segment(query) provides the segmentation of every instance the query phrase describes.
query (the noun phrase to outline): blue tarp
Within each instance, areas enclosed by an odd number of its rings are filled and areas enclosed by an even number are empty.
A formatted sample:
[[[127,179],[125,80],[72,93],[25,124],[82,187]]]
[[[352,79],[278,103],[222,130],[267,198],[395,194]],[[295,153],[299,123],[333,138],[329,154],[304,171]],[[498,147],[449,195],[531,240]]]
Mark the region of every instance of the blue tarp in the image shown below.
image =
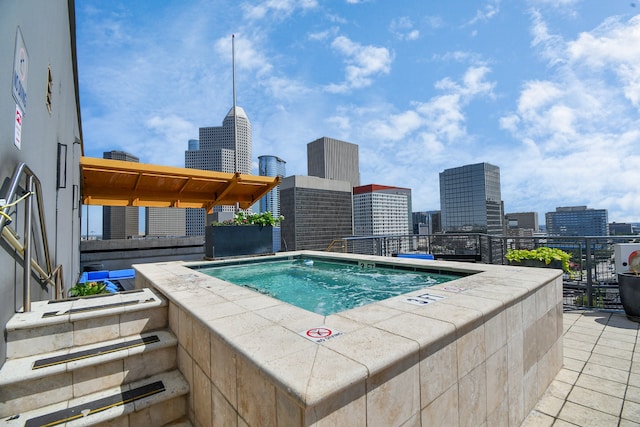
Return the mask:
[[[96,282],[100,282],[106,284],[106,289],[110,292],[116,292],[120,290],[118,284],[111,282],[126,279],[135,278],[135,269],[124,269],[122,270],[116,270],[108,271],[108,270],[84,272],[80,277],[77,283]]]
[[[396,255],[397,257],[402,258],[424,259],[427,260],[434,260],[434,256],[431,254],[415,254],[411,253],[403,254],[401,253]]]

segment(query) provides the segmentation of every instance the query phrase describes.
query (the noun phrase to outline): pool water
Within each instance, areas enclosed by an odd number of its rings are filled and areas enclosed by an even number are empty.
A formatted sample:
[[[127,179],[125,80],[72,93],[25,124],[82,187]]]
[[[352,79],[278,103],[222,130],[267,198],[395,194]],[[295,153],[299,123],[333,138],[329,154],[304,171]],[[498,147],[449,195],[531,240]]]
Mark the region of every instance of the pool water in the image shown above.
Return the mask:
[[[207,268],[199,271],[209,275],[237,285],[241,285],[304,309],[323,315],[328,315],[346,310],[456,279],[460,276],[418,271],[411,271],[377,267],[369,268],[354,264],[348,264],[314,260],[287,260],[280,261]]]

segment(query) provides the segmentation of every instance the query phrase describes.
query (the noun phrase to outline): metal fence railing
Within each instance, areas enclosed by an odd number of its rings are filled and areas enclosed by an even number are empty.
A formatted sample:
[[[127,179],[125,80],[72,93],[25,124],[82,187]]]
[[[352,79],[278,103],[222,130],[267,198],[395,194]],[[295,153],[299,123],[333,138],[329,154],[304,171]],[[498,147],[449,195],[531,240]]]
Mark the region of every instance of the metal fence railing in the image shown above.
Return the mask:
[[[348,237],[334,241],[331,249],[347,253],[392,256],[402,253],[431,253],[436,259],[499,264],[509,264],[504,255],[511,249],[532,249],[543,246],[559,248],[571,254],[572,274],[564,274],[564,303],[566,309],[583,307],[609,309],[622,309],[619,296],[617,278],[614,261],[614,245],[618,243],[640,242],[640,235],[632,236],[587,236],[565,237],[516,237],[479,234],[434,234],[432,235],[397,235]]]

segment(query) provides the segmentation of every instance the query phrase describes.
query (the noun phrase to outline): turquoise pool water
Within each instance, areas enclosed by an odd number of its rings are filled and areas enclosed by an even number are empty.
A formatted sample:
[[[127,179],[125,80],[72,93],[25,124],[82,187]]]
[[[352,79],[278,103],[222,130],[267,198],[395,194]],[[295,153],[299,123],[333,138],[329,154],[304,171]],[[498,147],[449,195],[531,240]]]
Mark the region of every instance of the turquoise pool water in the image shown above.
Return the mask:
[[[247,287],[285,302],[322,315],[328,315],[431,286],[460,278],[460,276],[427,272],[375,267],[362,267],[357,264],[336,263],[317,260],[296,260],[276,261],[215,267],[199,269],[204,273],[231,283]]]

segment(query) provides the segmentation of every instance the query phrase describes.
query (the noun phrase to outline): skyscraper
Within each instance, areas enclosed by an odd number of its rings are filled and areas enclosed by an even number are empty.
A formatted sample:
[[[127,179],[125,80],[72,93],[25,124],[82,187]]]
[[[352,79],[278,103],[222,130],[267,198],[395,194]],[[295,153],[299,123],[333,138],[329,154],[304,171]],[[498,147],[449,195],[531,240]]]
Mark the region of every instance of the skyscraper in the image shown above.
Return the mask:
[[[240,107],[236,107],[235,117],[233,106],[224,119],[222,126],[212,127],[204,127],[199,129],[199,140],[189,140],[189,148],[185,153],[185,167],[213,171],[247,174],[251,174],[252,138],[251,125],[245,111]],[[206,214],[203,209],[188,209],[186,216],[186,231],[188,236],[204,235],[204,228],[206,220]],[[230,212],[234,211],[234,206],[215,206],[214,210],[220,212],[225,211]],[[237,131],[237,147],[234,135],[234,131]],[[234,125],[236,116],[238,121]]]
[[[139,233],[139,208],[128,206],[103,206],[103,224],[102,237],[104,240],[113,239],[126,239],[132,236],[137,236]],[[135,162],[139,162],[139,158],[126,152],[114,150],[103,153],[103,158],[108,159]]]
[[[353,219],[352,188],[349,182],[306,176],[288,176],[281,182],[281,211],[285,218],[281,225],[283,246],[285,251],[300,250],[326,250],[333,240],[351,236],[353,232]]]
[[[504,231],[502,226],[503,212],[500,183],[500,171],[499,167],[486,163],[479,163],[445,170],[439,174],[440,188],[441,218],[443,232],[460,232],[467,233],[472,232],[492,234],[500,234]]]
[[[284,178],[286,174],[286,162],[278,157],[269,155],[258,156],[259,162],[259,176],[279,177]],[[260,212],[265,212],[270,211],[274,217],[280,216],[280,186],[278,185],[259,201],[260,205]]]
[[[286,174],[286,162],[278,157],[270,155],[258,156],[259,162],[259,176],[279,177],[284,178]],[[260,207],[260,212],[271,212],[274,217],[280,216],[280,185],[278,185],[259,201]],[[278,252],[281,248],[281,230],[280,225],[273,227],[273,251]]]
[[[411,234],[411,189],[372,184],[353,188],[354,218],[354,235],[370,235]]]
[[[594,209],[583,206],[574,206],[572,207],[557,207],[555,212],[547,212],[545,215],[546,228],[549,236],[608,236],[608,211],[605,209]]]
[[[359,161],[358,145],[327,137],[323,137],[307,144],[308,175],[323,178],[350,182],[353,188],[360,185]]]
[[[186,209],[182,208],[164,207],[147,207],[145,210],[145,236],[168,237],[181,237],[186,235],[185,225]]]

